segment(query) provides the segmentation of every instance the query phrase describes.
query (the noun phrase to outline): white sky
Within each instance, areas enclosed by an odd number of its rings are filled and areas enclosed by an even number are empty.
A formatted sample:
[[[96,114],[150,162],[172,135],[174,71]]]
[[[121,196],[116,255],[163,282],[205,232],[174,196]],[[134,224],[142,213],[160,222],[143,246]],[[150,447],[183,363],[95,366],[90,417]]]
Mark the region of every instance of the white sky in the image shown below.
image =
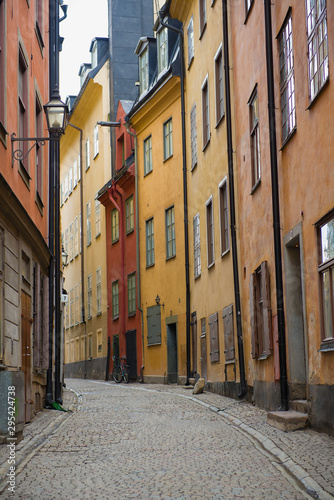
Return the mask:
[[[80,80],[78,74],[81,63],[89,63],[91,59],[91,55],[89,51],[91,40],[95,37],[108,37],[108,0],[65,0],[63,3],[68,5],[67,18],[60,23],[60,36],[64,37],[62,52],[60,52],[60,91],[61,99],[65,102],[67,95],[78,95],[80,88]],[[62,17],[62,12],[60,8],[60,17]]]

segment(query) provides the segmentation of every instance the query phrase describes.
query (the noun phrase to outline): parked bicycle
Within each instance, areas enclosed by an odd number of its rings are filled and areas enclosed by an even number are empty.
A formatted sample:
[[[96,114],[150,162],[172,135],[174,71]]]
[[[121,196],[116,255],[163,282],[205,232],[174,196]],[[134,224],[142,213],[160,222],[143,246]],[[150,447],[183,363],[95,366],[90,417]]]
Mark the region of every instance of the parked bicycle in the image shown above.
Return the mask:
[[[115,356],[112,356],[113,362],[114,362],[114,366],[112,374],[113,378],[116,383],[120,383],[123,379],[127,384],[129,381],[129,377],[130,373],[129,371],[129,367],[126,363],[126,356],[122,356],[120,359],[116,359]]]

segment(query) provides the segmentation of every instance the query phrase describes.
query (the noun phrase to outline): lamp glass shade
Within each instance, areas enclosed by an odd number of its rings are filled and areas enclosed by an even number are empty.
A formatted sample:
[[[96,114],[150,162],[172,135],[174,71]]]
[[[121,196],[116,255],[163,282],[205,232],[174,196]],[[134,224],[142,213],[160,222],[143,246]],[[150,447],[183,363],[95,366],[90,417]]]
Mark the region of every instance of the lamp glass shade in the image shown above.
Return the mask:
[[[49,103],[44,106],[46,114],[48,130],[51,132],[61,132],[64,130],[66,111],[67,106],[59,99],[57,97],[56,99],[52,99]]]
[[[62,264],[64,268],[67,265],[68,255],[62,247]]]

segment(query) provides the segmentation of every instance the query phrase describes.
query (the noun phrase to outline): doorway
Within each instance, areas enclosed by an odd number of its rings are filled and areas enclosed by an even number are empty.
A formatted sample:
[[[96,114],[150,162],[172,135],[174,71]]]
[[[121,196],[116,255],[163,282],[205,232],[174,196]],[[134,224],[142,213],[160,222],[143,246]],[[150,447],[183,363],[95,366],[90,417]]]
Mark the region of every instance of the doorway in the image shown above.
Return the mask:
[[[191,316],[191,367],[190,371],[192,377],[196,377],[197,371],[197,315],[195,311]]]
[[[307,370],[306,363],[306,344],[304,293],[303,261],[302,240],[301,229],[297,228],[290,232],[288,236],[284,241],[285,281],[286,296],[287,330],[289,354],[290,380],[290,400],[306,399]]]
[[[21,293],[21,326],[22,348],[22,370],[24,374],[24,383],[25,405],[25,423],[30,422],[33,402],[31,398],[31,382],[32,378],[31,351],[31,325],[33,321],[31,317],[31,297],[23,291]]]
[[[136,330],[130,330],[126,332],[126,352],[127,364],[129,365],[130,373],[130,378],[132,379],[136,379],[137,377],[137,349]]]
[[[178,373],[177,350],[177,330],[176,323],[171,323],[166,325],[167,327],[167,379],[168,383],[177,383],[178,379]]]

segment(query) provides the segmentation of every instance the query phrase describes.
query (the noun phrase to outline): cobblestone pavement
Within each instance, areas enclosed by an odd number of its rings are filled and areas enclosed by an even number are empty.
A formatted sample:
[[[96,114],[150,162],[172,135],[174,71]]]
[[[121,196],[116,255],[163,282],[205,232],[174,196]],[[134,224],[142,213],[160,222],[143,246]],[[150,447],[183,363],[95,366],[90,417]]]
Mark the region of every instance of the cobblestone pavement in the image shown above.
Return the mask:
[[[334,441],[331,437],[308,430],[285,433],[267,425],[265,412],[247,403],[239,402],[210,393],[194,396],[190,390],[180,386],[145,385],[71,379],[66,381],[69,388],[64,393],[64,407],[79,411],[68,413],[44,410],[25,428],[23,441],[16,446],[15,495],[8,493],[6,480],[8,451],[5,444],[0,446],[0,491],[2,498],[33,499],[129,499],[152,500],[165,499],[182,500],[205,499],[302,499],[306,498],[333,499],[334,487]]]

